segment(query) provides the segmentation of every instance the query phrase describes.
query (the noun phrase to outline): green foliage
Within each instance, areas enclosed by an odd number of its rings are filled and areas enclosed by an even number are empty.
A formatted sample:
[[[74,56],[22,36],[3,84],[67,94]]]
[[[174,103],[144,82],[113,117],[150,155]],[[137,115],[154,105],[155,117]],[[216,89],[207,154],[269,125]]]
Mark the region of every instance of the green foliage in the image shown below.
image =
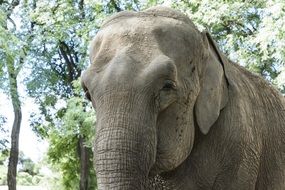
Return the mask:
[[[41,181],[44,177],[40,174],[39,170],[40,166],[39,167],[38,163],[34,163],[29,157],[25,156],[23,152],[20,152],[19,155],[19,161],[18,159],[19,164],[19,168],[17,176],[17,184],[20,185],[28,185],[26,186],[35,185],[39,185]]]
[[[16,94],[17,90],[9,84],[17,84],[17,77],[21,69],[29,73],[24,79],[29,96],[34,97],[39,106],[40,113],[33,113],[30,118],[31,126],[36,134],[41,138],[48,140],[50,145],[48,153],[49,161],[57,172],[56,177],[46,180],[56,185],[53,189],[78,189],[79,181],[79,139],[83,137],[90,155],[92,155],[92,143],[94,134],[95,114],[92,108],[83,98],[83,93],[78,80],[82,71],[89,64],[88,55],[88,44],[99,28],[105,18],[109,15],[122,10],[139,10],[156,5],[166,3],[182,11],[190,17],[200,30],[209,30],[221,49],[233,60],[254,72],[261,75],[285,93],[285,2],[281,0],[270,1],[260,0],[247,1],[237,0],[218,1],[202,0],[180,0],[176,1],[152,0],[143,1],[135,0],[100,0],[96,1],[88,0],[83,1],[79,0],[70,1],[64,0],[53,1],[43,0],[39,1],[31,0],[22,1],[17,12],[10,11],[11,1],[7,1],[0,1],[0,76],[1,90],[11,95]],[[38,166],[26,157],[21,162],[21,170],[19,174],[19,184],[38,184],[42,178],[38,170]],[[91,156],[89,162],[91,167],[89,171],[89,189],[94,189],[96,185],[96,179]],[[3,127],[4,119],[0,117],[0,134],[5,138],[0,138],[0,149],[5,150],[7,140],[6,133]],[[0,164],[0,182],[5,184],[6,176],[6,168]],[[5,153],[0,153],[0,162],[5,163]],[[20,24],[14,24],[11,18],[15,18]],[[22,67],[25,61],[28,67]]]
[[[9,156],[9,152],[8,149],[3,149],[1,150],[0,151],[0,186],[3,185],[7,185],[7,165]]]
[[[89,64],[87,53],[89,43],[92,37],[97,31],[102,22],[107,15],[123,9],[139,9],[137,1],[65,1],[61,0],[56,2],[44,1],[40,1],[36,5],[30,12],[29,17],[34,24],[33,31],[33,39],[30,51],[30,62],[32,69],[31,77],[26,81],[29,95],[35,98],[40,106],[40,110],[43,117],[36,114],[32,115],[31,120],[34,131],[42,138],[48,139],[50,145],[48,155],[51,162],[61,173],[61,181],[64,189],[78,189],[79,181],[79,157],[78,153],[79,139],[84,138],[90,156],[89,185],[89,189],[94,189],[96,185],[96,180],[95,173],[93,169],[91,144],[94,131],[94,124],[95,118],[91,107],[81,98],[83,93],[78,80],[82,70]]]
[[[9,151],[6,149],[2,150],[1,149],[0,156],[0,165],[5,165],[6,161],[7,162],[9,154]]]
[[[69,97],[73,95],[72,85],[72,81],[78,79],[81,73],[81,70],[88,64],[87,51],[87,47],[90,40],[90,34],[96,32],[102,16],[99,11],[93,11],[103,6],[99,3],[88,3],[81,4],[81,1],[65,1],[61,0],[53,3],[49,1],[42,1],[38,2],[36,7],[30,14],[30,18],[35,24],[33,31],[34,35],[32,54],[34,58],[32,60],[32,76],[27,82],[29,93],[32,97],[39,99],[39,101],[44,102],[46,98],[41,99],[43,93],[54,95],[58,95],[60,97]]]
[[[35,185],[39,185],[45,177],[39,173],[39,170],[40,166],[32,161],[32,160],[24,155],[23,152],[20,152],[19,161],[20,168],[17,175],[17,184],[20,185],[29,185],[27,186]],[[7,168],[9,153],[7,149],[0,152],[0,185],[7,185]]]
[[[85,101],[82,97],[73,97],[68,100],[66,110],[62,117],[62,126],[59,128],[53,128],[49,133],[49,137],[50,145],[48,153],[49,159],[53,165],[58,168],[62,173],[62,182],[65,189],[78,189],[79,181],[79,169],[80,169],[78,148],[79,144],[79,136],[84,136],[86,141],[85,146],[89,147],[89,154],[92,155],[92,145],[92,141],[94,134],[94,126],[95,116],[94,112],[90,106]],[[96,179],[95,174],[92,163],[92,156],[91,156],[89,161],[90,169],[90,180],[89,189],[94,189],[96,186]]]
[[[25,49],[23,41],[19,37],[18,33],[15,30],[15,26],[9,27],[13,21],[10,17],[11,13],[7,10],[10,6],[4,6],[0,4],[0,81],[1,85],[0,89],[8,95],[12,96],[16,94],[16,90],[13,84],[11,86],[11,83],[15,82],[17,76],[23,65],[20,59],[23,58]]]
[[[20,172],[17,174],[18,178],[17,182],[20,186],[20,184],[23,185],[31,185],[34,183],[32,182],[33,180],[32,176],[25,172]]]
[[[36,175],[31,175],[30,173],[22,171],[20,171],[19,173],[18,171],[17,178],[17,183],[18,185],[29,186],[36,186],[40,184],[41,184],[42,180],[44,180],[44,176],[38,174]]]
[[[23,172],[27,173],[32,176],[34,176],[38,174],[39,174],[39,169],[33,161],[29,158],[25,156],[23,152],[20,152],[19,157],[19,161],[18,161],[20,166],[19,171],[19,172]]]
[[[5,166],[0,164],[0,185],[7,185],[7,167],[5,167]]]
[[[6,149],[8,141],[7,138],[8,140],[8,133],[7,129],[4,128],[4,124],[6,123],[6,119],[5,117],[0,115],[0,151],[2,151]]]
[[[18,87],[18,83],[17,78],[19,73],[23,67],[26,56],[27,50],[27,46],[21,38],[21,35],[19,35],[13,17],[14,16],[13,12],[15,8],[19,3],[19,0],[16,0],[11,2],[7,1],[1,1],[0,4],[0,63],[0,76],[1,90],[5,92],[11,99],[13,107],[14,115],[14,121],[13,126],[11,132],[11,140],[10,157],[8,166],[7,179],[9,181],[8,185],[10,189],[16,182],[17,164],[19,143],[19,137],[21,122],[21,102],[19,96]]]
[[[283,93],[285,89],[284,57],[285,55],[284,49],[285,31],[284,25],[285,15],[285,5],[284,1],[225,1],[195,0],[186,1],[180,0],[172,5],[188,14],[200,30],[209,30],[218,43],[221,49],[233,60],[254,72],[261,75],[266,79],[278,87]]]

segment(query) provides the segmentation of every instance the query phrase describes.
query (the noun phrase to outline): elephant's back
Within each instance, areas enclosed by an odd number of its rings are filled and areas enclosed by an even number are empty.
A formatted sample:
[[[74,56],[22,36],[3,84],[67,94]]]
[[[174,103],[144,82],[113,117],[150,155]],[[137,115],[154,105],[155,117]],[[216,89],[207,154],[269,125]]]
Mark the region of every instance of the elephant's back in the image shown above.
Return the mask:
[[[234,63],[230,63],[228,66],[230,91],[232,98],[233,106],[237,107],[236,114],[240,116],[240,121],[244,122],[243,129],[247,130],[247,134],[252,136],[254,140],[250,142],[257,145],[251,146],[257,154],[259,158],[259,165],[256,186],[257,189],[284,189],[285,167],[285,99],[283,95],[267,81],[261,77],[248,71],[244,68]]]
[[[277,144],[281,144],[285,147],[285,127],[285,99],[282,94],[267,81],[263,78],[246,70],[246,69],[234,63],[229,63],[227,67],[228,67],[228,75],[230,94],[230,99],[232,99],[232,107],[236,107],[236,111],[245,122],[245,124],[252,128],[253,131],[256,131],[256,135],[259,135],[263,140],[274,141],[274,139],[281,141],[282,138],[282,142],[276,142]]]
[[[265,116],[265,119],[270,116],[278,123],[282,124],[285,129],[285,97],[271,84],[262,77],[256,74],[250,72],[243,67],[235,63],[230,62],[230,66],[229,72],[232,72],[228,76],[231,85],[235,88],[234,90],[238,97],[236,98],[240,98],[247,102],[245,103],[251,104],[253,111],[259,112],[259,111],[264,113],[258,113],[262,116]]]

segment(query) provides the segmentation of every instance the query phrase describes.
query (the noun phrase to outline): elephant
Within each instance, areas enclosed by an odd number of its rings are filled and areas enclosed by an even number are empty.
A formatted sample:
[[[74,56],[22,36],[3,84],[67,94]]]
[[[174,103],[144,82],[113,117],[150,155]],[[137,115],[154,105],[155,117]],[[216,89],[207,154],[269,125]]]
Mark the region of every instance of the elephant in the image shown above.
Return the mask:
[[[226,57],[220,50],[208,31],[199,31],[190,19],[182,13],[171,8],[160,6],[155,6],[139,12],[125,11],[117,13],[106,20],[90,44],[90,66],[82,73],[81,82],[87,98],[91,101],[96,113],[96,133],[94,143],[94,162],[99,190],[133,190],[138,189],[205,190],[209,189],[218,190],[278,190],[285,189],[285,101],[283,96],[263,78],[246,70]]]

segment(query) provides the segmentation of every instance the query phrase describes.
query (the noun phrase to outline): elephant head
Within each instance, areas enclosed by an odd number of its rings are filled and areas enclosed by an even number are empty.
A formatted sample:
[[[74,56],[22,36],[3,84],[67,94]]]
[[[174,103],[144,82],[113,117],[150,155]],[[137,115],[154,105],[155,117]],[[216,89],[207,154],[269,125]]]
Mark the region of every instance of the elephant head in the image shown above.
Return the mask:
[[[184,15],[171,9],[162,7],[154,7],[141,12],[121,12],[110,18],[105,22],[91,44],[90,54],[91,66],[82,74],[82,84],[87,96],[92,102],[97,114],[96,138],[94,150],[95,154],[95,165],[99,189],[147,189],[148,178],[155,175],[168,172],[176,168],[189,157],[195,140],[195,134],[200,133],[206,135],[219,116],[221,110],[227,104],[227,82],[224,70],[223,59],[215,45],[208,34],[199,32],[188,18]]]

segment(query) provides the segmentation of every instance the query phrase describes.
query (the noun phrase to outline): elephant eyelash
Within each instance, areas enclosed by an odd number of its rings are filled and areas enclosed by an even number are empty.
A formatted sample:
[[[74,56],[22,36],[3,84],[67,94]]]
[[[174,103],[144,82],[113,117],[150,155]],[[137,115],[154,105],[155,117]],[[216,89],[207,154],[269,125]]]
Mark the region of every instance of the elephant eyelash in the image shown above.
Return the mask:
[[[171,80],[166,80],[163,87],[162,86],[162,90],[175,90],[176,89],[176,85],[175,82],[174,82]]]

